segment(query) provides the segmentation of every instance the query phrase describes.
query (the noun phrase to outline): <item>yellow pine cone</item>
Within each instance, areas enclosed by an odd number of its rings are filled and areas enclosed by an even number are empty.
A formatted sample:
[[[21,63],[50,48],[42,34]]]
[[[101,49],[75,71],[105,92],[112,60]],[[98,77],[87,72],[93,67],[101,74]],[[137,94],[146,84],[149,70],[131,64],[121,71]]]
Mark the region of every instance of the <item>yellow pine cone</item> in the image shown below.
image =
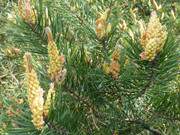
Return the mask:
[[[107,9],[102,15],[101,13],[100,19],[99,17],[96,21],[96,34],[99,39],[101,39],[105,37],[111,30],[111,24],[109,23],[108,25],[107,20],[110,9]]]
[[[35,24],[36,18],[37,13],[36,13],[35,9],[32,9],[30,2],[30,0],[26,0],[25,7],[26,5],[26,12],[25,21],[26,21],[31,24]]]
[[[118,61],[120,57],[120,48],[118,47],[116,47],[112,54],[112,60]]]
[[[32,121],[35,127],[39,130],[40,130],[42,129],[44,125],[43,114],[43,104],[44,106],[43,91],[44,93],[43,89],[39,88],[40,89],[36,90],[36,95],[33,100],[31,104],[32,110],[31,108],[32,116]]]
[[[144,31],[142,29],[141,32],[141,40],[140,38],[142,48],[144,49],[144,52],[140,54],[141,58],[144,60],[152,61],[155,57],[157,54],[157,53],[161,51],[165,43],[167,36],[166,27],[162,25],[161,24],[158,17],[157,16],[156,12],[152,12],[149,22],[147,26]]]
[[[36,11],[32,9],[30,4],[30,0],[26,0],[25,4],[23,1],[24,0],[19,0],[18,3],[18,8],[19,16],[27,22],[31,24],[35,24],[36,20],[36,15],[37,15]]]
[[[55,92],[54,85],[52,82],[50,85],[50,88],[48,92],[46,100],[44,106],[44,116],[47,117],[52,103],[53,103],[55,96]]]
[[[52,34],[50,28],[48,27],[46,27],[46,31],[48,38],[48,51],[49,61],[49,65],[48,72],[52,81],[56,81],[56,82],[61,78],[57,78],[61,76],[60,73],[62,72],[64,61],[65,63],[65,59],[63,55],[59,56],[58,48],[57,47],[54,41],[53,40]]]
[[[32,9],[30,15],[29,19],[27,19],[30,24],[35,24],[36,22],[37,13],[35,9],[33,11]]]
[[[103,66],[103,71],[107,74],[113,75],[111,76],[115,79],[118,79],[119,74],[120,70],[119,57],[120,59],[120,48],[117,48],[116,46],[116,48],[112,55],[111,62],[109,63],[104,63]]]
[[[19,15],[21,18],[25,18],[25,15],[23,5],[23,1],[22,0],[18,0],[18,11]]]
[[[114,60],[113,59],[110,65],[110,73],[114,79],[118,79],[119,74],[120,70],[120,65],[118,61]]]
[[[49,62],[49,67],[48,72],[50,75],[52,80],[54,80],[55,77],[61,69],[62,68],[61,65],[58,52],[55,42],[51,41],[53,42],[49,42],[48,45],[48,52],[50,61]]]
[[[144,51],[144,53],[143,51],[140,55],[142,60],[147,60],[151,61],[155,58],[156,54],[156,50],[157,46],[155,45],[157,45],[155,41],[154,42],[153,40],[149,42],[147,46],[146,44],[146,47]]]
[[[107,23],[106,25],[106,20],[104,20],[100,18],[96,20],[96,34],[99,39],[102,39],[106,34],[106,27]]]
[[[38,130],[42,129],[44,125],[43,114],[43,106],[44,102],[43,95],[43,91],[41,87],[40,86],[38,78],[36,73],[31,63],[31,54],[29,53],[25,53],[24,58],[24,64],[26,71],[26,82],[28,90],[28,101],[30,108],[30,109],[32,113],[32,121],[34,125]]]
[[[111,76],[115,79],[118,79],[119,74],[120,70],[120,65],[118,61],[112,60],[113,61],[109,64],[110,63],[104,63],[103,66],[103,70],[106,74],[113,75]]]

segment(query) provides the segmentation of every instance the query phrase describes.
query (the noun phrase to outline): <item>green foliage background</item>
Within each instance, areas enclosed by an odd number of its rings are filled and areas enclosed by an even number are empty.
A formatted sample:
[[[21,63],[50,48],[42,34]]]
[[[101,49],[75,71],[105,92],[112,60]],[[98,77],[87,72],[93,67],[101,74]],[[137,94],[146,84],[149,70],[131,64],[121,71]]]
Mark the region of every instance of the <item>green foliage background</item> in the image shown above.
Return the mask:
[[[162,4],[162,9],[157,13],[160,17],[163,11],[166,16],[160,21],[167,26],[168,38],[164,48],[152,62],[142,61],[139,56],[142,51],[139,41],[139,30],[130,12],[130,8],[138,8],[137,19],[142,19],[148,22],[151,10],[153,12],[153,6],[148,3],[148,0],[137,0],[136,3],[126,0],[93,0],[90,3],[86,0],[34,0],[33,4],[37,10],[38,16],[35,28],[30,27],[27,23],[23,22],[21,18],[17,16],[15,18],[15,23],[9,18],[9,14],[17,13],[17,1],[0,1],[0,68],[0,134],[17,135],[35,135],[39,134],[44,135],[57,135],[61,134],[84,135],[110,135],[116,132],[120,134],[131,135],[140,134],[144,135],[148,134],[177,135],[180,133],[180,100],[178,67],[179,53],[179,37],[180,17],[179,19],[180,7],[178,1],[175,2],[177,20],[173,20],[170,12],[174,1],[164,0],[157,1]],[[42,131],[37,131],[34,127],[31,121],[31,113],[28,106],[26,87],[24,83],[23,54],[28,51],[32,53],[34,59],[33,63],[36,69],[42,87],[47,90],[50,82],[47,72],[48,59],[47,54],[47,41],[44,31],[45,25],[45,8],[48,7],[51,24],[50,26],[60,53],[64,54],[66,58],[66,63],[67,75],[64,83],[56,88],[56,96],[55,105],[51,107],[51,111],[47,121],[46,125]],[[108,21],[112,24],[112,31],[104,43],[97,39],[95,32],[95,22],[98,12],[106,10],[107,8],[111,8],[111,15]],[[119,79],[115,80],[104,73],[101,67],[104,61],[109,61],[114,50],[117,45],[121,46],[121,57],[119,61],[121,66]],[[16,47],[20,49],[20,54],[15,57],[8,57],[4,51],[10,47]],[[119,30],[118,25],[123,19],[127,22],[128,29],[126,32]],[[128,32],[130,29],[134,34],[134,41]],[[24,99],[23,104],[17,104],[18,99]],[[93,59],[91,63],[87,63],[87,59]],[[13,115],[9,116],[10,111]],[[128,58],[128,64],[125,62]]]

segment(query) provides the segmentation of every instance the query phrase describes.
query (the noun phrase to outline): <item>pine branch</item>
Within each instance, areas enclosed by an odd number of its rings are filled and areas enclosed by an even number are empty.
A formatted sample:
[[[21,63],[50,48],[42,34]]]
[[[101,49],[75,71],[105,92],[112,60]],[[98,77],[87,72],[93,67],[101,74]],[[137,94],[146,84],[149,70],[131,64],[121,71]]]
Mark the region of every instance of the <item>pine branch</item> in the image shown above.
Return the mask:
[[[161,132],[156,129],[155,129],[146,123],[141,120],[127,120],[126,123],[127,121],[130,125],[135,124],[137,128],[138,126],[139,128],[139,126],[143,129],[147,130],[154,135],[162,135]],[[119,131],[119,135],[123,134],[124,133],[130,133],[132,129],[130,128],[126,128],[128,129],[120,129]]]
[[[152,116],[152,117],[156,117],[164,119],[172,122],[177,122],[175,121],[180,122],[180,117],[171,117],[167,116],[162,113],[156,112],[154,112],[150,110],[147,111],[150,112]]]
[[[163,135],[160,133],[161,132],[153,128],[144,122],[140,120],[136,120],[134,121],[129,121],[131,122],[141,126],[142,128],[147,130],[153,134],[154,135]]]
[[[34,26],[30,24],[25,22],[23,22],[27,24],[25,25],[29,25],[28,26],[31,30],[31,31],[35,33],[39,38],[40,39],[46,44],[47,44],[47,39],[46,41],[45,36],[43,36],[43,32],[41,33],[40,33],[37,31],[36,30],[38,26],[39,25],[34,25]]]
[[[46,123],[49,129],[50,129],[59,135],[68,135],[69,133],[64,127],[60,126],[57,124],[52,123],[54,122],[49,121],[48,123],[46,119]]]
[[[153,69],[156,65],[155,61],[156,60],[152,61],[150,68],[150,70],[151,70],[149,74],[150,74],[149,79],[148,77],[148,82],[147,83],[144,87],[140,92],[137,97],[141,97],[146,93],[149,88],[151,88],[151,87],[154,83],[154,75],[155,73]]]
[[[99,128],[97,124],[97,121],[95,116],[99,115],[98,114],[98,112],[96,110],[95,106],[91,103],[89,99],[81,96],[75,92],[67,88],[66,89],[65,87],[66,91],[70,92],[70,95],[74,97],[76,100],[81,102],[83,106],[87,109],[87,114],[89,114],[89,115],[92,119],[93,125],[98,131],[99,129]]]

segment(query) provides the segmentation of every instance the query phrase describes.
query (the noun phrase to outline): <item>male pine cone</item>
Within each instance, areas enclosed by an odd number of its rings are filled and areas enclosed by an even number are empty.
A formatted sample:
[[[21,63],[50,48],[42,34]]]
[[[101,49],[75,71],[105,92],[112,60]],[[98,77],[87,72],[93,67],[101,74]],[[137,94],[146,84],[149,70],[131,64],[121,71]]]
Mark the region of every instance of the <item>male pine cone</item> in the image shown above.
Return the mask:
[[[26,53],[24,56],[24,64],[26,71],[26,80],[28,91],[28,101],[30,108],[30,109],[32,113],[32,121],[34,125],[38,130],[42,129],[44,125],[43,114],[43,103],[44,105],[43,92],[44,92],[42,88],[40,86],[38,78],[36,73],[31,63],[31,55],[30,53]]]
[[[140,33],[141,31],[141,40],[140,38],[141,45],[144,50],[140,55],[141,59],[144,60],[153,61],[156,56],[162,49],[165,43],[167,36],[166,27],[161,24],[158,17],[157,16],[156,11],[152,12],[149,22],[147,26],[147,29],[140,21],[141,28]]]
[[[111,58],[111,62],[109,63],[104,63],[103,65],[103,69],[106,74],[110,74],[114,79],[118,79],[119,74],[120,70],[119,57],[120,59],[120,48],[116,48],[113,53]]]
[[[63,55],[61,57],[59,54],[58,49],[55,42],[54,42],[51,30],[49,27],[46,27],[46,32],[48,39],[48,49],[49,63],[48,72],[50,76],[51,80],[57,83],[57,80],[58,82],[61,76],[61,74],[65,73],[63,71],[63,65],[65,61],[65,59]],[[63,74],[62,76],[64,76]]]
[[[51,105],[53,103],[55,96],[55,94],[54,83],[51,83],[50,86],[50,88],[48,92],[46,100],[44,106],[44,116],[47,117],[48,116]]]
[[[98,39],[102,39],[108,35],[111,30],[111,24],[109,23],[107,23],[108,15],[110,11],[110,9],[107,9],[102,15],[101,13],[100,19],[99,17],[96,21],[96,34]]]
[[[25,4],[23,1],[24,0],[18,0],[18,8],[19,16],[25,21],[31,25],[34,25],[36,21],[36,17],[37,15],[35,11],[35,9],[34,11],[31,7],[30,0],[26,0]]]

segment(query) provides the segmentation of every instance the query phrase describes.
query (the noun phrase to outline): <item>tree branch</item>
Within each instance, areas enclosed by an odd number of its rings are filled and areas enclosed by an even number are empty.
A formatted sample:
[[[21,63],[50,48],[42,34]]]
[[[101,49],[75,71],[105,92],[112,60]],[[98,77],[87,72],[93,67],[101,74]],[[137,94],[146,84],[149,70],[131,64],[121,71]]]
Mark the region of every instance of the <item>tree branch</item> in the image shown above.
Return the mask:
[[[88,98],[85,98],[79,95],[75,92],[67,88],[65,88],[66,90],[67,91],[71,93],[69,94],[79,101],[82,102],[82,103],[87,110],[88,111],[87,115],[88,113],[92,119],[93,125],[98,131],[99,129],[99,128],[97,124],[97,120],[95,116],[97,116],[94,114],[98,114],[98,113],[95,108],[93,104],[90,102]]]
[[[143,121],[141,120],[128,120],[126,121],[130,124],[134,124],[138,127],[139,126],[143,129],[148,131],[154,135],[162,135],[161,132],[156,129],[155,129]],[[120,128],[119,133],[119,135],[123,134],[121,133],[126,133],[131,131],[131,128],[126,128],[128,129],[123,129],[121,130]]]

